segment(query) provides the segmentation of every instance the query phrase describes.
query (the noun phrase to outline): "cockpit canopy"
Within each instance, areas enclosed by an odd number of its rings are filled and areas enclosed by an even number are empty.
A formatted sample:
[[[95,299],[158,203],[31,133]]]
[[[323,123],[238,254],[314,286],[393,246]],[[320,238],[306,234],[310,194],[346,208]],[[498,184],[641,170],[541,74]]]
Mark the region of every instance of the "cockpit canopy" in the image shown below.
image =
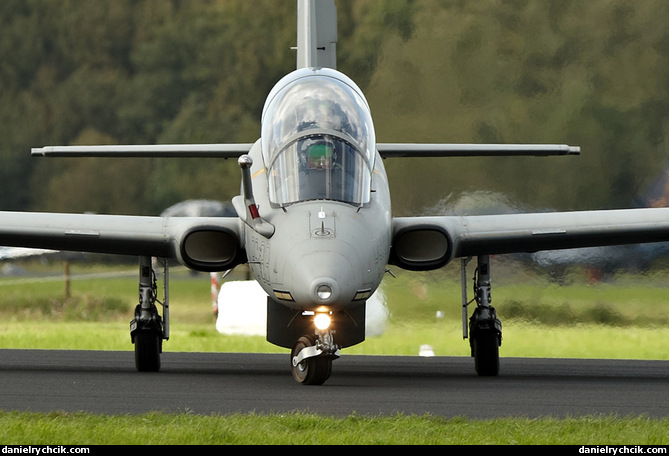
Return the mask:
[[[270,96],[263,112],[262,141],[263,158],[268,175],[270,201],[273,205],[284,206],[303,201],[321,199],[341,201],[361,207],[370,201],[371,178],[375,154],[375,138],[369,107],[356,85],[342,74],[330,69],[303,69],[295,72],[279,82]]]

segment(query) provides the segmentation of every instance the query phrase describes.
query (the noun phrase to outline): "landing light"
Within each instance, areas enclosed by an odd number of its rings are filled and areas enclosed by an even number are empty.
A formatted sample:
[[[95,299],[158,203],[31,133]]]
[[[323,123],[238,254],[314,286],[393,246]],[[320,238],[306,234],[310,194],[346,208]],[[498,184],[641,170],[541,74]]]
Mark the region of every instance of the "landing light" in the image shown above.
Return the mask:
[[[328,285],[323,284],[318,286],[317,291],[318,298],[321,300],[328,300],[332,295],[332,290],[330,286]]]
[[[326,330],[330,327],[331,320],[330,316],[327,314],[321,313],[319,313],[315,315],[314,319],[314,323],[317,329],[322,330]]]

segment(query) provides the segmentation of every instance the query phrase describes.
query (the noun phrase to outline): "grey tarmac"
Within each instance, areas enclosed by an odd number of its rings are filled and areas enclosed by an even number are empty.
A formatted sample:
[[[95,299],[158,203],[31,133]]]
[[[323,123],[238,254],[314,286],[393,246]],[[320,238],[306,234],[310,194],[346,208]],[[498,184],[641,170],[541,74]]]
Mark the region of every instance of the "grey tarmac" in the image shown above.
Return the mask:
[[[368,415],[410,414],[473,418],[608,415],[665,417],[669,415],[669,361],[566,359],[502,358],[500,374],[496,377],[480,377],[475,374],[472,357],[375,356],[344,355],[333,363],[333,371],[329,380],[322,386],[307,386],[295,383],[289,370],[289,354],[203,353],[163,353],[161,372],[141,373],[134,371],[134,352],[61,350],[6,350],[0,350],[0,410],[37,411],[82,411],[100,414],[133,414],[155,411],[204,414],[308,412],[336,416],[346,416],[354,413]]]

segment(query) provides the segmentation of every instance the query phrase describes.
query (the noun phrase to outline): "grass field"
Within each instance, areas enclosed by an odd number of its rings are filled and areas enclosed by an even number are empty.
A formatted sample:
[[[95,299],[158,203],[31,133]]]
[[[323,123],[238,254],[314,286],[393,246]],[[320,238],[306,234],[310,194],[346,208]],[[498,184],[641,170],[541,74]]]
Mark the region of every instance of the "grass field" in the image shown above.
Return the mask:
[[[137,416],[102,416],[80,413],[50,413],[46,414],[9,412],[0,414],[0,440],[4,444],[61,444],[84,445],[96,444],[151,445],[366,445],[376,444],[511,445],[667,445],[669,419],[655,420],[644,417],[577,417],[569,418],[472,420],[461,418],[446,419],[434,416],[406,416],[402,415],[373,417],[356,415],[341,418],[304,414],[204,416],[191,414],[175,414],[150,413]]]
[[[295,433],[300,433],[300,443],[371,443],[632,444],[668,444],[669,420],[640,417],[575,417],[568,419],[511,419],[478,421],[461,418],[447,420],[432,416],[352,417],[340,418],[299,414],[268,416],[253,415],[209,416],[150,414],[135,416],[102,416],[62,413],[41,414],[0,412],[0,442],[21,444],[54,443],[88,444],[181,443],[187,444],[294,443]],[[555,357],[669,359],[669,304],[666,299],[669,270],[663,268],[652,274],[624,274],[591,284],[586,271],[577,268],[565,272],[556,281],[540,271],[495,267],[493,302],[504,325],[504,340],[500,352],[502,357]],[[136,268],[132,265],[71,264],[70,297],[66,299],[60,264],[20,263],[29,275],[0,278],[0,348],[38,348],[132,350],[127,327],[137,298]],[[468,343],[462,339],[459,272],[457,267],[442,271],[418,274],[396,272],[397,278],[387,277],[383,289],[389,314],[385,332],[347,350],[344,354],[386,354],[417,355],[420,345],[429,344],[437,356],[469,356]],[[176,268],[170,277],[171,338],[165,344],[165,351],[286,352],[267,343],[262,336],[233,336],[217,333],[211,307],[209,275],[195,276]],[[146,438],[155,434],[156,442]]]
[[[569,286],[558,284],[537,273],[505,272],[494,278],[493,302],[503,323],[502,356],[659,359],[669,359],[669,303],[666,299],[669,272],[661,271],[652,275],[621,275],[605,282],[589,283],[584,271],[574,270],[560,280]],[[64,283],[56,265],[44,266],[27,262],[25,269],[43,277],[0,277],[0,348],[39,348],[132,350],[129,340],[128,326],[137,298],[136,270],[131,266],[101,266],[84,264],[71,266],[70,299],[64,299]],[[346,353],[361,354],[416,355],[421,345],[432,345],[436,355],[468,356],[468,344],[462,337],[459,270],[434,273],[396,273],[397,277],[384,280],[383,290],[389,315],[383,335],[370,337],[362,344],[346,349]],[[217,333],[211,304],[209,275],[194,275],[177,268],[170,275],[171,338],[164,344],[167,351],[231,351],[282,352],[286,351],[266,342],[262,336],[230,336]]]

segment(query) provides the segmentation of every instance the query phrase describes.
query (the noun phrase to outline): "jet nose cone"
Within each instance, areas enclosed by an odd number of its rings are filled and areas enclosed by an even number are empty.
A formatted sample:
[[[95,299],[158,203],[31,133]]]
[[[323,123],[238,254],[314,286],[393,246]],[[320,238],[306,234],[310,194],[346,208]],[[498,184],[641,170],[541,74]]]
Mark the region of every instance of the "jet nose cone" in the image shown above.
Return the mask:
[[[352,263],[346,256],[329,251],[326,255],[314,253],[303,256],[294,272],[292,289],[294,293],[296,300],[309,307],[344,305],[350,302],[355,293],[355,288],[359,280],[355,280],[355,269]]]

